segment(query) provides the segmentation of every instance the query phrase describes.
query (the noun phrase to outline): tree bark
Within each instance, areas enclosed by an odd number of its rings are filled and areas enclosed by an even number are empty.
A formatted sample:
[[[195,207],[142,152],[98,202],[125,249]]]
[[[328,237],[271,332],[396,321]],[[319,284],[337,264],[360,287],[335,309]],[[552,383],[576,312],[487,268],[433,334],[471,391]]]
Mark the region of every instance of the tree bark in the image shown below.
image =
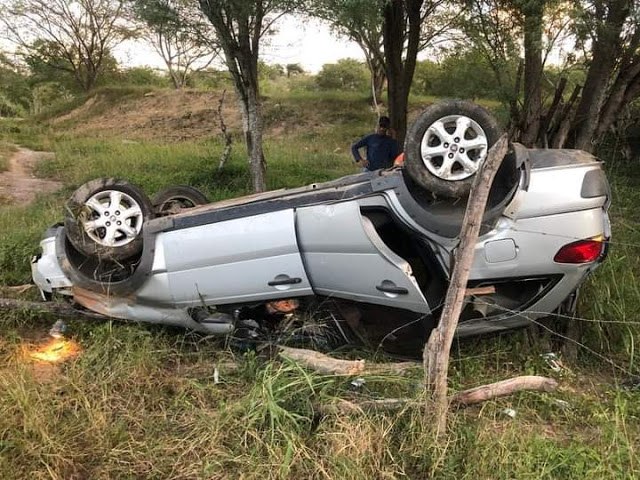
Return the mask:
[[[524,9],[524,48],[525,54],[524,77],[524,105],[522,133],[520,141],[527,147],[534,147],[539,136],[542,110],[542,99],[541,82],[543,70],[542,54],[543,14],[545,1],[528,1]]]
[[[363,360],[349,360],[337,359],[313,350],[294,348],[281,346],[278,347],[279,355],[299,363],[305,367],[324,375],[331,374],[339,375],[380,374],[388,374],[401,375],[409,371],[420,367],[420,363],[410,362],[378,363],[370,363]]]
[[[640,92],[640,58],[637,63],[626,70],[619,73],[601,110],[600,117],[594,136],[596,139],[600,139],[604,134],[613,124],[621,111],[625,106],[636,98]]]
[[[574,106],[578,99],[581,91],[581,86],[577,85],[574,89],[570,98],[562,110],[562,112],[559,116],[557,122],[557,127],[554,128],[551,136],[551,140],[550,144],[551,148],[561,148],[565,147],[570,128],[575,114]]]
[[[460,392],[454,395],[451,400],[451,405],[467,406],[483,402],[490,399],[497,398],[510,395],[518,391],[529,390],[548,392],[554,391],[558,385],[557,381],[548,377],[536,376],[521,376],[478,387]]]
[[[383,38],[387,80],[388,84],[388,105],[391,127],[396,133],[396,138],[399,144],[403,146],[407,128],[408,99],[409,91],[415,70],[417,54],[420,47],[421,10],[424,0],[389,0],[383,9]],[[406,42],[406,53],[403,58]]]
[[[541,120],[539,131],[539,141],[544,149],[549,147],[549,140],[548,135],[550,126],[563,98],[563,94],[567,84],[567,78],[562,76],[555,91],[553,100],[547,112]]]
[[[604,0],[597,0],[595,4],[597,21],[599,22],[596,28],[596,39],[594,40],[592,61],[584,85],[581,99],[577,107],[568,140],[572,147],[591,152],[593,148],[594,135],[599,121],[600,111],[607,88],[607,84],[613,73],[621,48],[621,35],[624,23],[629,13],[629,0],[612,0],[606,3],[606,9]]]
[[[552,378],[537,376],[521,376],[505,380],[463,391],[456,394],[452,397],[450,405],[458,407],[466,407],[492,399],[507,396],[520,391],[534,391],[551,392],[557,390],[558,382]],[[365,410],[394,411],[411,407],[424,407],[424,404],[411,399],[403,398],[389,398],[382,399],[355,401],[340,399],[335,403],[330,405],[316,405],[317,410],[325,414],[346,414],[359,413]]]
[[[382,97],[383,88],[386,81],[386,76],[385,72],[384,65],[374,60],[371,63],[370,69],[372,77],[372,88],[376,106],[376,108]]]
[[[436,430],[438,437],[446,432],[448,403],[447,394],[447,384],[450,349],[462,307],[475,249],[490,188],[494,177],[508,149],[507,135],[503,135],[489,151],[480,171],[476,175],[469,197],[459,244],[455,256],[454,265],[439,324],[432,332],[423,352],[426,388],[431,395],[435,412]]]
[[[245,131],[245,137],[250,159],[250,166],[253,189],[256,192],[263,192],[266,188],[266,163],[263,150],[262,131],[262,118],[260,105],[258,95],[257,84],[255,90],[252,86],[247,88],[248,92],[248,102],[246,106],[247,124],[247,128]]]

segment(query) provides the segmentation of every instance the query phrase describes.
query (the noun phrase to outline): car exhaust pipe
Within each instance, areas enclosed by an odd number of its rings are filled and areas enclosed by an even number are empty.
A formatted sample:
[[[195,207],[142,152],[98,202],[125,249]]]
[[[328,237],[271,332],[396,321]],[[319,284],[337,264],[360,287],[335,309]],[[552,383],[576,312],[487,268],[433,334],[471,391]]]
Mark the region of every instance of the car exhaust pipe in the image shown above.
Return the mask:
[[[191,314],[192,318],[202,327],[202,331],[215,336],[225,336],[231,334],[235,329],[235,320],[233,316],[229,314],[220,312],[210,312],[206,309],[196,309]]]
[[[472,308],[473,318],[486,318],[488,315],[488,310],[489,304],[485,301],[480,301],[480,303],[477,299],[473,301]]]

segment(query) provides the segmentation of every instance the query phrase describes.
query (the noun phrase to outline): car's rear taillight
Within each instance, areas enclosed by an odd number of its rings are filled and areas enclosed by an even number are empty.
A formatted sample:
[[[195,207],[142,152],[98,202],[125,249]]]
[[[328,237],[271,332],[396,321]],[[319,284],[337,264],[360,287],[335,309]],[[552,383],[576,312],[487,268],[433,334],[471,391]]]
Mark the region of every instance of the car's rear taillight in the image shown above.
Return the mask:
[[[554,261],[558,263],[575,264],[580,264],[593,262],[597,260],[601,257],[605,244],[605,240],[603,236],[598,236],[588,239],[581,240],[565,245],[559,250],[554,257]]]

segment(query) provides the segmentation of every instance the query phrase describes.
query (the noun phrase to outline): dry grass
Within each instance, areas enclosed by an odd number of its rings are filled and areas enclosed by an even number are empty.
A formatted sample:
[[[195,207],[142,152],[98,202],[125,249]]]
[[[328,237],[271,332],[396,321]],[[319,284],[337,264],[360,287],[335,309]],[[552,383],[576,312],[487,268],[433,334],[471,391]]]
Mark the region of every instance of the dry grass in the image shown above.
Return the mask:
[[[38,341],[23,337],[21,332],[43,331],[31,320],[3,326],[0,378],[0,478],[118,479],[122,478],[241,478],[254,479],[309,478],[327,479],[448,478],[490,479],[529,478],[635,478],[638,473],[637,451],[640,438],[638,394],[623,391],[611,383],[592,385],[581,382],[581,374],[561,379],[565,391],[557,394],[523,394],[452,413],[450,434],[444,443],[435,445],[428,420],[420,409],[395,412],[319,416],[313,406],[333,401],[337,397],[354,399],[391,394],[418,395],[420,378],[366,377],[366,386],[353,392],[348,378],[312,375],[294,364],[273,362],[250,355],[232,355],[215,342],[176,331],[105,322],[70,324],[74,337],[84,349],[80,357],[54,368],[44,378],[23,355],[23,344]],[[495,378],[494,342],[488,342],[482,367],[486,378]],[[525,361],[512,363],[512,370],[544,370]],[[513,420],[502,411],[512,407],[518,414]],[[560,407],[556,399],[566,399],[570,407]],[[220,383],[215,383],[214,368],[218,368]]]

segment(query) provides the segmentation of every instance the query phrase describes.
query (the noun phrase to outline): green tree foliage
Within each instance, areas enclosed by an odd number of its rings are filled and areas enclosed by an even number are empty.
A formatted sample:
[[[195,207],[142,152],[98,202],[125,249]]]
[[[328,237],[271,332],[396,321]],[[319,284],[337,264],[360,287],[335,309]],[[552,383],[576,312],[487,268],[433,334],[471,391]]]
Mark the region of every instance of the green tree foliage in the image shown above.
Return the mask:
[[[26,73],[21,69],[7,56],[0,51],[0,117],[7,116],[18,116],[23,115],[29,110],[30,100],[30,91],[28,86]]]
[[[281,77],[285,77],[285,67],[280,64],[269,64],[265,62],[260,60],[258,63],[258,73],[260,81],[275,80]]]
[[[216,69],[209,67],[211,68],[196,72],[192,76],[192,81],[195,88],[218,90],[233,88],[233,81],[228,70],[222,70]]]
[[[84,90],[73,71],[73,67],[64,52],[57,43],[40,39],[36,41],[24,50],[23,58],[30,71],[29,83],[33,86],[44,83],[57,83],[67,91],[76,92]],[[94,86],[101,86],[118,81],[120,66],[109,50],[102,53],[100,73],[94,80]],[[79,72],[80,76],[84,76],[83,67],[80,67]]]
[[[147,40],[162,58],[167,68],[170,77],[175,88],[182,88],[186,85],[190,76],[193,72],[206,69],[218,55],[219,49],[213,28],[203,15],[197,3],[186,0],[133,0],[135,16],[144,24],[145,36]]]
[[[500,100],[505,96],[504,87],[497,79],[487,59],[478,49],[474,48],[462,51],[456,50],[446,57],[439,63],[428,61],[418,62],[412,87],[412,92],[442,97],[450,97],[471,99],[484,98]],[[517,68],[517,58],[513,61],[505,64],[506,73],[514,76]]]
[[[117,82],[124,85],[141,86],[168,87],[170,82],[167,76],[149,67],[133,67],[120,70],[117,77]]]
[[[385,81],[385,62],[382,41],[382,25],[383,20],[382,13],[383,1],[377,0],[315,0],[309,3],[311,14],[329,23],[334,31],[339,35],[349,39],[358,44],[364,54],[371,78],[371,83],[376,102],[380,99]]]
[[[7,0],[0,8],[0,26],[4,27],[4,36],[20,48],[25,56],[35,56],[51,68],[71,75],[79,88],[87,92],[95,87],[104,70],[108,54],[116,45],[133,34],[127,15],[127,0]]]
[[[286,69],[287,77],[289,77],[297,75],[301,75],[305,73],[304,69],[302,67],[299,63],[295,63],[291,64],[286,64]]]
[[[363,63],[353,59],[342,59],[334,64],[327,64],[323,65],[322,70],[316,75],[316,83],[319,88],[323,90],[334,90],[363,91],[368,88],[367,69]]]
[[[32,98],[31,107],[31,113],[37,115],[47,111],[59,105],[69,101],[73,98],[73,93],[71,92],[64,86],[59,83],[51,81],[37,84],[32,89],[31,94]]]

